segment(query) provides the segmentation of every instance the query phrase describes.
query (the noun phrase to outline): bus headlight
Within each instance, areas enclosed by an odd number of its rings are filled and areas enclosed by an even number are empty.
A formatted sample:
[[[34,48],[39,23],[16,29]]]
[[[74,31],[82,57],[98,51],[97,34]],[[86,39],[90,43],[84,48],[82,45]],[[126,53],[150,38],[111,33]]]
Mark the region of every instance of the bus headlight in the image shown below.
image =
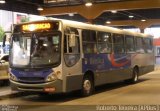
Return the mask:
[[[53,81],[57,79],[57,76],[54,72],[52,73],[51,74],[47,76],[46,81],[48,82]]]
[[[16,76],[10,73],[10,79],[14,81],[17,81],[18,80]]]

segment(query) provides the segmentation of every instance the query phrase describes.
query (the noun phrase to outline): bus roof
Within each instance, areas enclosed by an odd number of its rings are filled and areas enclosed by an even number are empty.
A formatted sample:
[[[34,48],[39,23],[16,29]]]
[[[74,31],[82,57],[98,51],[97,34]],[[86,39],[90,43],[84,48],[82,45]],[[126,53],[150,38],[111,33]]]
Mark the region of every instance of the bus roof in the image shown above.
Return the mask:
[[[130,35],[134,36],[149,37],[153,37],[152,35],[141,33],[129,31],[121,29],[111,27],[107,26],[97,25],[84,23],[75,21],[60,19],[53,18],[49,20],[46,20],[36,21],[21,23],[17,25],[27,24],[34,23],[45,22],[49,21],[47,22],[51,22],[55,21],[60,22],[65,26],[73,27],[76,28],[85,29],[94,30],[108,32],[120,34]]]

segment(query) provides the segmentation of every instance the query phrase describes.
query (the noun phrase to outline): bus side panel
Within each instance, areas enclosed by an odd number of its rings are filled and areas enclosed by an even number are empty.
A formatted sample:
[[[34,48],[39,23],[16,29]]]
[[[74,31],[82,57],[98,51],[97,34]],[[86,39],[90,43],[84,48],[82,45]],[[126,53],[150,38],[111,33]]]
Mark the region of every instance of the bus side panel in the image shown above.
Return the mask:
[[[122,80],[128,79],[132,77],[132,72],[131,74],[132,69],[130,68],[131,64],[131,55],[127,54],[85,54],[84,57],[82,65],[83,73],[87,72],[89,70],[94,72],[95,75],[96,73],[95,80],[95,85],[100,85],[102,84],[116,82]]]
[[[154,65],[150,65],[146,66],[140,67],[140,71],[139,75],[143,75],[148,73],[154,71]]]
[[[128,79],[132,77],[132,69],[130,68],[126,69],[122,69],[112,70],[104,72],[100,72],[96,73],[97,77],[96,75],[95,84],[96,86],[108,83],[112,83]]]
[[[141,75],[145,74],[154,70],[154,55],[152,54],[133,54],[131,58],[132,58],[131,65],[133,67],[138,66],[139,68],[139,75]]]
[[[71,92],[72,91],[81,89],[82,85],[83,75],[81,74],[77,75],[72,75],[68,76],[70,75],[66,76],[66,92]]]

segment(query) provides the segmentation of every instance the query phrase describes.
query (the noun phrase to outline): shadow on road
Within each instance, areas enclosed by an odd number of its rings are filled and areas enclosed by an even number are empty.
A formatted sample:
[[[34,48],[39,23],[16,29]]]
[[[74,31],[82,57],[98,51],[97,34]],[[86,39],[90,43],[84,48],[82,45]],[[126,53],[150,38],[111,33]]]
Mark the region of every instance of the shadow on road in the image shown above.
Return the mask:
[[[10,85],[10,84],[9,80],[1,80],[0,83],[0,87],[5,87]]]
[[[94,89],[96,89],[95,94],[96,94],[108,91],[115,89],[117,89],[123,87],[129,87],[127,86],[138,84],[146,81],[150,79],[144,78],[146,79],[143,78],[141,79],[136,83],[134,84],[129,84],[123,81],[114,83],[111,83],[99,86]]]

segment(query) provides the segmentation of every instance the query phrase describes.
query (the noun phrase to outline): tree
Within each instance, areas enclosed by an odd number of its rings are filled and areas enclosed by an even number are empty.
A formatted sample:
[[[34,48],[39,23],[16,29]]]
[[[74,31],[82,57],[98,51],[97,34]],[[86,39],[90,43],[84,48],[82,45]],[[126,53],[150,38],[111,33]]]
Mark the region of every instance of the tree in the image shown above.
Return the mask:
[[[4,31],[2,27],[0,25],[0,42],[2,42],[3,41]]]

